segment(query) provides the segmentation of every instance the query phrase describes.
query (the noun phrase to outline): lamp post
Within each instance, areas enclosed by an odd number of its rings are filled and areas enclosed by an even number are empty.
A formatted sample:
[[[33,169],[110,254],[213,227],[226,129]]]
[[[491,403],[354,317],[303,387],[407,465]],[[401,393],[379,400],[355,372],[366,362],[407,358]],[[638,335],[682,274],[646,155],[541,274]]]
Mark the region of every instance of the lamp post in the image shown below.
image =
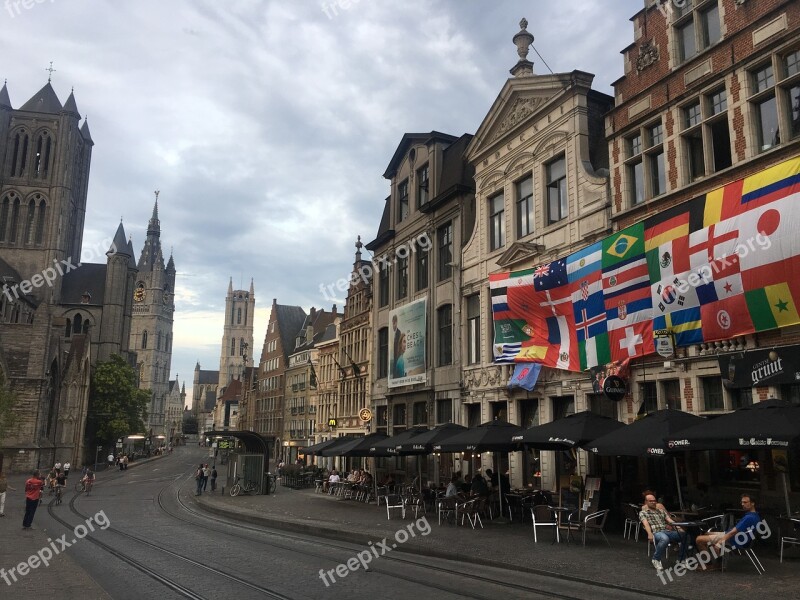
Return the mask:
[[[102,448],[101,444],[96,447],[95,461],[94,466],[94,471],[97,472],[98,466],[98,458]]]

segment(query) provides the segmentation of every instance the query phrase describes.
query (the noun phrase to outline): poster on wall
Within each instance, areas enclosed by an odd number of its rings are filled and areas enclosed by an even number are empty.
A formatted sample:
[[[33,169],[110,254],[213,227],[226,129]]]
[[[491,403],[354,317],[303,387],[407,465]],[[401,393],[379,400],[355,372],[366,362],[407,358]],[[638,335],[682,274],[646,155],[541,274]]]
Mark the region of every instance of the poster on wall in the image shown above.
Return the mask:
[[[388,387],[393,388],[426,382],[426,358],[425,354],[426,344],[426,299],[421,299],[395,309],[390,312]]]

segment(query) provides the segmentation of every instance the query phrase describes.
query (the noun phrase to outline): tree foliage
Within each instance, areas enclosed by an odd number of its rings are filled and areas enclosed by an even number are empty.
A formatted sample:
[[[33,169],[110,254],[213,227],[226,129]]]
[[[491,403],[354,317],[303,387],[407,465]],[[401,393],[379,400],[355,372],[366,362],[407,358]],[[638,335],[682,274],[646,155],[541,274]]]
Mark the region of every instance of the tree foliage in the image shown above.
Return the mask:
[[[16,421],[16,416],[13,411],[13,408],[17,398],[6,383],[1,370],[0,373],[0,443],[5,439],[6,432],[10,430],[14,425]]]
[[[150,390],[141,390],[136,387],[136,375],[134,370],[120,355],[112,355],[108,361],[98,363],[94,371],[91,382],[87,431],[92,442],[97,443],[101,442],[113,444],[117,438],[129,435],[146,433],[147,405],[152,394]]]

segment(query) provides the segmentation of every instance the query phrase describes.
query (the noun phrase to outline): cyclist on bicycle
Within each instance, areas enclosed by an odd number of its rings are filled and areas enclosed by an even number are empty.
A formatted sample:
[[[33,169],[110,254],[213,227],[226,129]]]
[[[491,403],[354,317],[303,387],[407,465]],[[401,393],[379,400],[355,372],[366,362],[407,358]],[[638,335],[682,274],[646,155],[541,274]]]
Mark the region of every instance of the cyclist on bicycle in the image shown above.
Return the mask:
[[[66,473],[62,472],[59,472],[56,477],[56,487],[55,491],[57,500],[57,502],[60,502],[64,487],[66,487],[67,479]]]
[[[88,496],[92,488],[93,484],[95,480],[95,475],[92,469],[88,468],[85,474],[81,480],[85,487],[85,492]]]

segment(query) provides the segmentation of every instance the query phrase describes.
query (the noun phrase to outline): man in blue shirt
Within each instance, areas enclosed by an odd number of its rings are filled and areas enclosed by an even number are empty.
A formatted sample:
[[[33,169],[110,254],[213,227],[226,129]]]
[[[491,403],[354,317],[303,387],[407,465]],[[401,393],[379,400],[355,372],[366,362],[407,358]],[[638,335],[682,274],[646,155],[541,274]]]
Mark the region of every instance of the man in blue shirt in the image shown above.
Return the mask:
[[[716,556],[722,556],[723,548],[726,544],[732,549],[748,546],[758,533],[754,530],[761,521],[761,517],[756,510],[756,502],[748,493],[741,495],[741,505],[745,513],[735,526],[724,533],[719,532],[698,536],[695,541],[699,552],[707,551],[709,546],[713,546]],[[707,567],[707,570],[713,570],[715,567]],[[732,539],[731,543],[726,543]]]

